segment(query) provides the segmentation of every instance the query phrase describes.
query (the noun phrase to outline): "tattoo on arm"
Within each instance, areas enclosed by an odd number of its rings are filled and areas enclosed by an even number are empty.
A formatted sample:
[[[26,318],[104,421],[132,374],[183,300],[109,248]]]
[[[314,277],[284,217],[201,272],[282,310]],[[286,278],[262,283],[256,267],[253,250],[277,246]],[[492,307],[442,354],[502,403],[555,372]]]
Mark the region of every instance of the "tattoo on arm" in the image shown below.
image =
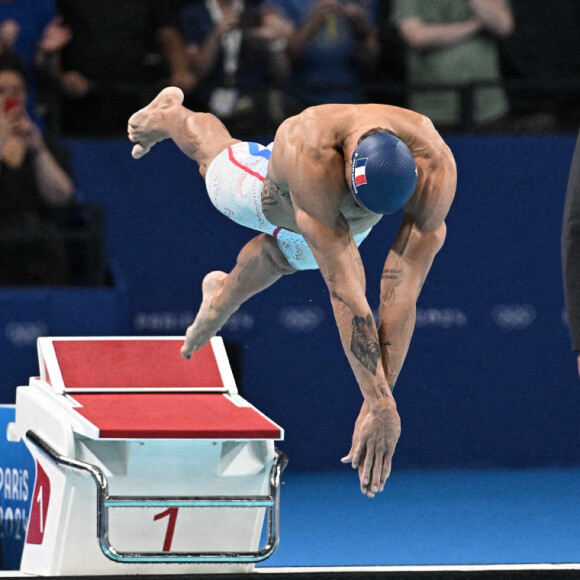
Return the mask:
[[[382,279],[388,279],[397,280],[399,279],[399,275],[402,273],[402,269],[384,269],[382,275]]]
[[[387,385],[385,384],[375,384],[373,386],[375,398],[378,399],[386,398],[388,396]]]
[[[377,332],[372,318],[369,313],[366,318],[357,316],[352,319],[353,330],[351,342],[351,351],[353,354],[369,372],[376,376],[377,363],[381,355]]]

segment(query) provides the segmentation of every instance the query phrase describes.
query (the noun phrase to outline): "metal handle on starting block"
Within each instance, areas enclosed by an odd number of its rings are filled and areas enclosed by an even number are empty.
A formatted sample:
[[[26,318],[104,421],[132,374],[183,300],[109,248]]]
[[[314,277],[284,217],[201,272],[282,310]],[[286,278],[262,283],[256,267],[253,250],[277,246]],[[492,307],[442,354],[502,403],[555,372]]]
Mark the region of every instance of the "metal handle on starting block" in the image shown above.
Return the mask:
[[[101,550],[109,559],[124,563],[254,563],[262,561],[271,556],[277,548],[279,543],[280,499],[281,475],[287,464],[288,458],[276,448],[276,460],[270,471],[270,496],[219,496],[162,498],[158,497],[109,496],[107,478],[101,469],[94,465],[61,455],[32,430],[28,430],[26,434],[27,439],[58,464],[85,472],[92,476],[97,486],[97,536]],[[115,507],[138,507],[142,508],[157,507],[195,507],[200,508],[217,507],[240,508],[268,508],[268,535],[265,547],[255,552],[128,552],[120,552],[110,545],[108,537],[108,510]]]

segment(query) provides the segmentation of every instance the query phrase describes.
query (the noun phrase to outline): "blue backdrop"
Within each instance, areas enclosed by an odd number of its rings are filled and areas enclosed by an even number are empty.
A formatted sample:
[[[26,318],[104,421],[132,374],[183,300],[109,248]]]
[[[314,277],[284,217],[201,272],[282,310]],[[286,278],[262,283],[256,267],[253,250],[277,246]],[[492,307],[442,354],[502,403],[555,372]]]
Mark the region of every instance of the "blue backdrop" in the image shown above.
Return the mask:
[[[447,138],[458,162],[459,188],[448,221],[448,238],[434,265],[419,301],[416,332],[395,393],[402,418],[403,432],[395,458],[395,468],[471,466],[526,466],[579,464],[580,391],[565,320],[559,250],[562,209],[575,136],[493,136]],[[101,204],[106,208],[107,250],[117,272],[117,285],[97,301],[78,291],[50,291],[60,309],[29,294],[0,292],[0,363],[0,402],[13,402],[15,386],[37,372],[33,342],[37,334],[97,334],[178,335],[184,332],[199,305],[201,279],[210,269],[231,270],[238,250],[253,234],[219,214],[209,203],[196,167],[170,143],[159,144],[144,160],[132,160],[128,141],[70,141],[75,178],[83,200]],[[294,469],[340,469],[339,459],[349,450],[351,431],[362,400],[341,348],[327,292],[318,272],[305,272],[285,279],[244,305],[223,330],[242,394],[286,429],[285,449]],[[369,302],[376,308],[381,267],[401,219],[397,214],[378,225],[360,248],[366,265]],[[15,328],[26,338],[14,341]],[[28,308],[20,301],[28,295]]]

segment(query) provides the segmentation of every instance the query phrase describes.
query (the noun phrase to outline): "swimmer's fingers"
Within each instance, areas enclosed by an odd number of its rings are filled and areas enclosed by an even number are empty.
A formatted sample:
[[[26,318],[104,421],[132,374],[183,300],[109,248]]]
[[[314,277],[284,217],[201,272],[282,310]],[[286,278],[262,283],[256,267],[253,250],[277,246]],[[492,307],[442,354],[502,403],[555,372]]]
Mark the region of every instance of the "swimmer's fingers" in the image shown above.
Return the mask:
[[[381,493],[384,489],[385,483],[391,472],[392,456],[386,455],[383,462],[383,465],[380,476],[380,485],[379,490]]]
[[[384,449],[380,446],[376,446],[375,453],[373,460],[373,464],[371,476],[371,480],[369,486],[369,492],[366,494],[370,497],[374,497],[375,494],[381,491],[384,486],[384,480],[382,479],[383,475],[384,467],[387,456]]]
[[[351,461],[353,469],[357,468],[360,482],[361,492],[366,495],[367,493],[368,478],[366,475],[365,467],[367,463],[368,454],[366,445],[359,441],[350,452],[348,456],[343,459],[344,462],[346,460]]]
[[[374,446],[367,441],[366,452],[364,457],[359,464],[359,476],[361,488],[361,492],[369,497],[375,497],[371,490],[373,465],[375,460]]]
[[[360,438],[359,440],[353,447],[353,448],[347,457],[349,458],[352,464],[353,469],[361,468],[364,462],[365,452],[365,444],[360,442]]]
[[[366,495],[366,491],[363,487],[364,469],[365,460],[366,456],[364,452],[363,453],[360,457],[358,467],[357,465],[358,474],[360,482],[361,492]],[[354,464],[353,462],[353,466],[354,468]]]
[[[355,468],[357,467],[357,463],[355,460],[355,451],[358,446],[360,429],[362,424],[364,420],[368,414],[368,406],[363,403],[363,405],[355,423],[351,447],[347,455],[341,459],[341,463],[353,463],[352,467]],[[360,455],[360,449],[359,452]]]
[[[391,462],[392,456],[387,453],[378,446],[373,449],[372,454],[369,449],[361,461],[359,468],[359,476],[361,487],[361,492],[371,498],[375,497],[376,494],[383,491],[386,480],[390,474],[391,470]]]
[[[341,461],[343,463],[353,463],[352,467],[356,469],[356,463],[354,462],[355,454],[358,444],[358,431],[355,424],[355,430],[353,434],[351,447],[347,455],[342,458]]]

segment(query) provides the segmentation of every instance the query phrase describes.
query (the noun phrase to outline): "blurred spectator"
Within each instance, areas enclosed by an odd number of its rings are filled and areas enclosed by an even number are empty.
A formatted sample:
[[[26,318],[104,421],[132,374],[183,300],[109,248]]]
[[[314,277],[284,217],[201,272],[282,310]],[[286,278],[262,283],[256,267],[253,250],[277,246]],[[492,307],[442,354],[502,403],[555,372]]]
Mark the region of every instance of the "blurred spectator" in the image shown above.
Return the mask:
[[[278,4],[296,27],[289,43],[289,53],[292,60],[292,72],[290,92],[299,110],[307,106],[329,103],[358,103],[367,100],[365,85],[376,70],[380,49],[376,27],[376,2],[372,0],[272,0]]]
[[[271,98],[287,79],[289,71],[289,63],[286,50],[287,41],[292,29],[291,24],[282,18],[280,11],[274,6],[263,5],[262,0],[209,0],[191,4],[180,10],[180,21],[181,31],[186,43],[190,65],[199,82],[196,92],[185,103],[192,109],[211,112],[221,119],[228,121],[228,127],[235,132],[273,130],[282,120],[283,112],[277,113]]]
[[[507,0],[394,0],[393,19],[407,45],[407,80],[412,85],[427,85],[431,87],[450,85],[466,85],[482,82],[498,83],[502,80],[499,53],[499,39],[509,36],[513,29],[513,19]],[[500,122],[506,120],[509,109],[508,99],[502,86],[476,87],[472,93],[473,101],[462,103],[460,92],[456,90],[411,90],[408,107],[429,116],[438,128],[447,129],[474,124],[469,128],[490,129],[501,126]],[[470,118],[462,118],[462,109]]]
[[[379,0],[377,11],[377,30],[380,49],[378,64],[375,76],[375,82],[369,99],[373,102],[402,106],[406,106],[406,45],[392,19],[392,6],[395,0]]]
[[[580,28],[580,2],[567,0],[510,0],[517,26],[513,35],[505,41],[503,48],[504,77],[523,85],[508,90],[516,118],[511,129],[525,131],[545,131],[562,130],[575,131],[580,122],[580,43],[578,39]],[[566,89],[570,82],[575,82],[575,88]]]
[[[169,0],[70,0],[57,0],[58,11],[72,31],[73,37],[62,53],[61,69],[57,75],[63,94],[61,128],[65,134],[108,135],[126,132],[127,119],[137,109],[143,106],[158,89],[160,84],[170,84],[180,87],[187,93],[193,89],[196,80],[188,68],[184,44],[175,22],[175,14]],[[151,62],[156,54],[163,56],[161,66]]]
[[[38,122],[37,111],[37,99],[38,85],[44,78],[43,74],[49,57],[62,48],[70,39],[70,31],[62,25],[61,20],[57,17],[54,0],[0,0],[0,54],[15,53],[22,59],[25,68],[28,91],[28,111],[32,118]]]
[[[0,284],[9,285],[43,284],[56,285],[68,283],[69,277],[68,262],[65,245],[61,241],[45,240],[33,242],[19,239],[31,234],[50,234],[57,232],[57,227],[50,214],[49,208],[68,205],[74,197],[75,189],[72,179],[64,168],[61,151],[45,140],[38,126],[30,118],[25,109],[27,94],[23,65],[18,61],[3,56],[0,60],[0,277]]]

